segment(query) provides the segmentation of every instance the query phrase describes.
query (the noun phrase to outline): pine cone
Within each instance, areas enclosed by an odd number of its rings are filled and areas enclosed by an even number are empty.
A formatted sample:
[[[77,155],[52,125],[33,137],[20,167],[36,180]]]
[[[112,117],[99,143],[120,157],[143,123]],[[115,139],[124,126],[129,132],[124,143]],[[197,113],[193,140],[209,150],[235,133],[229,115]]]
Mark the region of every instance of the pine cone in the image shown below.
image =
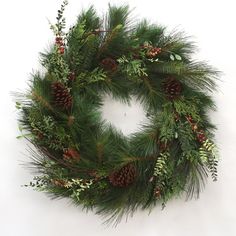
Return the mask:
[[[54,99],[55,105],[56,105],[63,108],[64,109],[70,109],[72,105],[72,97],[68,89],[63,84],[59,82],[56,82],[52,84],[52,92]]]
[[[166,95],[169,99],[174,99],[178,98],[181,93],[182,89],[182,85],[179,81],[172,77],[168,77],[170,78],[165,79],[164,84],[164,91]]]
[[[109,57],[106,58],[104,58],[101,62],[101,66],[105,69],[103,70],[111,71],[115,71],[117,68],[117,62],[113,59]]]
[[[109,179],[111,184],[116,187],[125,187],[133,183],[136,177],[136,169],[134,165],[133,164],[129,164],[123,167],[119,170],[115,171],[114,172],[110,174]]]

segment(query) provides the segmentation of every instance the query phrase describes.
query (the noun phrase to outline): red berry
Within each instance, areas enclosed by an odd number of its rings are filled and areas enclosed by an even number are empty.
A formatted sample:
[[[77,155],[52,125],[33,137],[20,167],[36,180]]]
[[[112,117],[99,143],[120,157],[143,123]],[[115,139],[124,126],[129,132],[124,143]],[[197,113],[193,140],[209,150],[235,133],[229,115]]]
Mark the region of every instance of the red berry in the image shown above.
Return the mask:
[[[62,37],[58,36],[57,38],[56,36],[56,42],[61,42],[62,41]]]
[[[193,121],[192,117],[190,115],[186,117],[189,122],[192,123]]]
[[[64,47],[60,47],[59,49],[59,53],[62,54],[64,54],[65,50],[65,48]]]
[[[73,148],[69,148],[65,150],[63,156],[64,159],[67,160],[75,160],[79,161],[80,159],[80,155],[77,151],[77,150]]]
[[[61,47],[65,45],[64,44],[61,40],[60,42],[56,42],[57,45]]]
[[[198,141],[202,143],[203,142],[207,139],[205,135],[204,130],[201,130],[197,133],[197,137]]]

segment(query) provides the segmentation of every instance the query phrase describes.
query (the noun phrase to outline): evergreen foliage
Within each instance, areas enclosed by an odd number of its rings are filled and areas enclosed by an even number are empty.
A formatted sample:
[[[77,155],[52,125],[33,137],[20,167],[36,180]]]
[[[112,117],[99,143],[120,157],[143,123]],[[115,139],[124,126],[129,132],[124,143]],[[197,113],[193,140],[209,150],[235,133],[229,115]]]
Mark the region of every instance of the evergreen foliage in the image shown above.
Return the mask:
[[[18,94],[17,105],[21,115],[19,121],[23,135],[35,146],[36,150],[31,150],[32,158],[30,164],[39,174],[29,185],[54,197],[69,197],[76,203],[88,209],[95,209],[98,214],[108,216],[107,221],[117,223],[124,214],[132,214],[138,207],[149,209],[157,203],[165,204],[171,198],[187,192],[187,197],[199,196],[209,171],[215,181],[217,176],[217,150],[212,140],[214,136],[214,126],[209,120],[206,114],[209,109],[214,109],[214,103],[209,92],[216,90],[216,80],[219,74],[215,69],[203,62],[194,61],[191,56],[195,49],[194,44],[181,33],[167,34],[164,26],[150,25],[146,20],[136,23],[131,20],[129,6],[109,6],[108,12],[105,18],[99,17],[93,7],[81,13],[74,26],[65,33],[65,21],[63,13],[68,1],[64,1],[58,13],[57,23],[51,26],[57,40],[52,46],[50,51],[41,54],[41,61],[46,70],[45,74],[33,73],[29,91],[25,94]],[[110,94],[116,99],[128,103],[133,95],[141,102],[149,117],[149,122],[143,125],[139,131],[127,137],[103,120],[101,114],[104,94]],[[162,87],[167,78],[174,78],[180,84],[175,96],[168,96]],[[64,109],[56,106],[55,99],[63,101],[59,96],[72,96],[72,105]],[[53,83],[61,83],[67,91],[52,91]],[[108,180],[112,173],[119,173],[111,176],[113,184]],[[125,187],[120,183],[129,183]]]

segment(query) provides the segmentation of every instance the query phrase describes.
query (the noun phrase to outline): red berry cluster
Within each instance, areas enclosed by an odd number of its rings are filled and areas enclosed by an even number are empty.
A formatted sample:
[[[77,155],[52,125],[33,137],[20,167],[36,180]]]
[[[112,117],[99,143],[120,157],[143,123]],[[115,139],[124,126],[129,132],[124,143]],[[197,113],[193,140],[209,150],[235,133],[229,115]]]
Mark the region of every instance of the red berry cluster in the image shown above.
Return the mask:
[[[157,56],[157,55],[161,53],[162,49],[158,47],[152,47],[147,51],[146,55],[150,58],[153,58]]]
[[[193,118],[189,115],[190,116],[186,116],[186,118],[190,124],[192,129],[196,134],[197,138],[200,143],[204,143],[202,142],[206,141],[207,138],[205,134],[204,130],[198,128],[197,124],[194,122]]]
[[[80,155],[77,151],[77,150],[73,148],[69,148],[64,150],[63,159],[65,160],[72,161],[70,160],[75,160],[79,161],[80,159]]]
[[[65,50],[65,45],[63,41],[63,38],[61,36],[57,36],[55,42],[55,43],[58,47],[58,51],[60,54],[64,54]]]
[[[146,51],[146,56],[150,58],[154,58],[155,57],[162,52],[162,49],[159,47],[153,47],[153,46],[149,44],[145,44],[140,47],[140,48]]]
[[[206,139],[207,139],[205,135],[204,130],[199,130],[197,134],[197,138],[200,143],[204,143],[202,142],[206,141]]]

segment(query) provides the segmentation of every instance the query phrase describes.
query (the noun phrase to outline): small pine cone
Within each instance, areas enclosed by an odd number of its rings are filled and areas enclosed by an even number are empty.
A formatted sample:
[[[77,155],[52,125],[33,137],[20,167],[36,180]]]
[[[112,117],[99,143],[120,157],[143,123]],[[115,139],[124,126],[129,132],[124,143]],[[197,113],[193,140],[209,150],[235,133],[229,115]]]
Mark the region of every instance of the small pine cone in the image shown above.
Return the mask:
[[[133,164],[129,164],[123,167],[119,170],[115,171],[109,175],[109,179],[111,184],[116,187],[126,187],[134,182],[137,172],[136,174],[136,169],[134,165]]]
[[[70,126],[74,123],[75,119],[75,117],[71,115],[71,116],[68,117],[68,120],[67,125]]]
[[[55,105],[63,108],[64,109],[70,109],[72,105],[72,97],[68,89],[63,84],[59,82],[56,82],[52,84],[52,92]]]
[[[106,58],[104,58],[101,62],[101,66],[105,69],[103,70],[110,71],[115,71],[117,68],[117,62],[113,59],[109,57]]]
[[[161,53],[161,48],[155,47],[154,47],[149,50],[148,51],[146,54],[148,57],[153,58],[157,56],[157,55]]]
[[[181,93],[182,89],[182,85],[179,81],[172,77],[168,77],[170,78],[165,79],[163,89],[164,87],[164,91],[167,97],[172,100],[178,98]]]

